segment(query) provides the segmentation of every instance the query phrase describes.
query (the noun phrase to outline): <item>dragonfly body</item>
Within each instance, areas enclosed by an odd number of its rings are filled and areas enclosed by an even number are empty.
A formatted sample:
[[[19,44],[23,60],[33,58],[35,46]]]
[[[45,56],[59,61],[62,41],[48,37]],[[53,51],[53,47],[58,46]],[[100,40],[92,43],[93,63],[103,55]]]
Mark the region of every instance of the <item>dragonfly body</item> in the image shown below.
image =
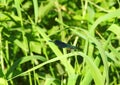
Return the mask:
[[[55,40],[54,42],[57,46],[61,48],[65,48],[76,49],[77,47],[70,45],[58,40]]]

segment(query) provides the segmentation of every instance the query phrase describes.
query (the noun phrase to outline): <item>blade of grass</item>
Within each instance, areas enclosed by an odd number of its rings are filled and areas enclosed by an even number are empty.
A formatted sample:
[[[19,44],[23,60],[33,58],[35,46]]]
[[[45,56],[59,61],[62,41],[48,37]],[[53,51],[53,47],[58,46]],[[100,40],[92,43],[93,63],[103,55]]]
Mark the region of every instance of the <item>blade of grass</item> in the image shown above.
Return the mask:
[[[44,6],[43,5],[42,3],[40,7],[39,6],[39,11],[38,15],[40,19],[44,18],[45,15],[48,14],[48,13],[52,8],[54,5],[54,1],[53,0],[49,0],[48,4]]]
[[[119,17],[120,15],[120,9],[118,9],[112,12],[109,12],[109,13],[97,19],[94,23],[90,28],[90,32],[93,36],[95,33],[95,29],[97,26],[99,24],[103,21],[105,21],[112,18],[117,17]]]
[[[45,84],[43,85],[51,85],[54,81],[56,79],[52,78],[46,78]]]
[[[79,29],[85,33],[84,37],[85,35],[87,39],[88,37],[88,41],[89,40],[94,43],[95,43],[99,51],[102,58],[102,60],[104,64],[104,68],[103,77],[100,78],[103,78],[102,82],[105,82],[105,78],[108,84],[109,79],[108,76],[108,70],[107,57],[105,54],[105,52],[103,48],[102,47],[101,43],[98,41],[96,40],[98,39],[93,38],[88,32],[82,29]],[[91,71],[96,73],[92,73],[93,79],[94,77],[95,82],[99,80],[98,76],[97,78],[96,76],[97,75],[96,70],[95,72],[93,69]],[[77,30],[73,29],[71,29],[72,31],[78,34],[80,34]],[[102,83],[102,85],[103,85],[103,84]],[[95,74],[96,74],[96,75],[95,75]]]
[[[97,26],[99,24],[103,21],[105,21],[112,18],[117,17],[119,17],[120,15],[120,9],[116,10],[105,15],[97,19],[94,23],[90,28],[90,33],[93,37],[95,33],[95,29]],[[101,51],[101,55],[104,55],[102,56],[101,56],[103,60],[103,62],[105,66],[105,72],[104,72],[106,75],[106,84],[108,85],[109,82],[108,71],[107,61],[104,56],[105,56],[105,53],[102,51],[101,46],[99,50]],[[99,46],[99,45],[98,44],[98,46]],[[105,59],[105,60],[104,61],[104,59]],[[105,75],[104,74],[104,76],[105,76]]]
[[[17,39],[14,41],[15,44],[23,50],[23,52],[27,53],[28,51],[28,49],[23,42],[22,42]]]
[[[61,51],[60,51],[56,45],[48,41],[51,39],[47,36],[43,30],[44,29],[39,28],[41,27],[36,27],[41,36],[42,36],[47,43],[56,55],[58,57],[62,55]],[[62,59],[61,62],[65,67],[68,74],[69,75],[74,74],[75,73],[73,68],[68,61],[66,57],[63,61]]]
[[[35,19],[35,23],[37,23],[38,17],[38,1],[37,0],[33,0],[34,10]]]
[[[77,81],[78,74],[73,74],[69,76],[67,85],[75,85],[76,83],[76,79]]]
[[[7,79],[9,79],[10,75],[15,69],[16,67],[17,69],[17,66],[26,62],[36,59],[43,61],[47,61],[46,60],[44,57],[40,56],[25,56],[27,57],[23,57],[19,59],[15,62],[14,63],[11,67],[7,72],[6,75]]]
[[[90,85],[92,80],[92,77],[90,73],[90,70],[88,69],[87,73],[86,73],[84,78],[80,83],[80,85]],[[100,63],[100,59],[97,57],[94,61],[94,62],[97,66],[98,67]]]
[[[21,4],[20,0],[14,0],[16,9],[17,11],[18,16],[20,17],[21,25],[22,27],[23,25],[22,15],[20,5]]]
[[[8,81],[15,78],[26,74],[27,73],[28,73],[42,67],[43,66],[50,63],[60,60],[64,60],[65,58],[72,57],[75,55],[79,55],[85,58],[86,62],[89,66],[89,68],[91,71],[92,75],[94,75],[96,79],[95,80],[96,85],[104,85],[103,79],[101,74],[99,70],[96,65],[95,65],[90,57],[81,52],[71,52],[73,53],[69,53],[62,56],[57,57],[42,63],[24,72],[22,72],[22,73],[15,76],[9,79],[8,80]]]
[[[22,73],[17,75],[13,77],[8,79],[8,81],[15,78],[26,74],[27,73],[28,73],[37,69],[40,68],[45,65],[59,60],[63,60],[68,57],[70,57],[76,54],[77,55],[76,53],[68,53],[70,54],[66,54],[52,59],[42,63],[24,72],[22,72]]]

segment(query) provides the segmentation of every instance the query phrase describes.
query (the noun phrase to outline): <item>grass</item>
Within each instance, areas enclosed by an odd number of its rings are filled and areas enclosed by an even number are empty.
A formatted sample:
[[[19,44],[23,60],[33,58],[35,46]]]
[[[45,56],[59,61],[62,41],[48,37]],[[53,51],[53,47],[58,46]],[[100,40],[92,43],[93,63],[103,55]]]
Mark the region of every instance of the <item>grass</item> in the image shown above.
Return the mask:
[[[119,7],[120,2],[117,0],[115,1],[111,0],[107,1],[107,0],[102,1],[96,0],[97,1],[85,0],[68,0],[70,1],[62,0],[46,0],[42,1],[36,0],[29,1],[9,0],[10,1],[1,0],[0,3],[0,63],[0,85],[24,85],[22,84],[31,85],[116,85],[120,84],[120,74],[119,70],[120,66],[120,35],[119,28],[120,30],[119,21],[120,11]],[[65,48],[59,48],[53,43],[49,40],[59,40],[77,47],[78,49],[73,50]]]

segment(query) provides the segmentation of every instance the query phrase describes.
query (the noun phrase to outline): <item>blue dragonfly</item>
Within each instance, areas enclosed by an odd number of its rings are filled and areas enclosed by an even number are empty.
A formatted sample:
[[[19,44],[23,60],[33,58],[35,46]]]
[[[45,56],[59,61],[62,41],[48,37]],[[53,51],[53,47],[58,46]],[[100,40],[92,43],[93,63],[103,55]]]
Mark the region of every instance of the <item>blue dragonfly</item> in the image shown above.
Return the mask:
[[[58,40],[52,41],[51,40],[49,41],[55,43],[58,47],[63,48],[76,49],[78,48],[75,46],[70,45],[61,41]]]

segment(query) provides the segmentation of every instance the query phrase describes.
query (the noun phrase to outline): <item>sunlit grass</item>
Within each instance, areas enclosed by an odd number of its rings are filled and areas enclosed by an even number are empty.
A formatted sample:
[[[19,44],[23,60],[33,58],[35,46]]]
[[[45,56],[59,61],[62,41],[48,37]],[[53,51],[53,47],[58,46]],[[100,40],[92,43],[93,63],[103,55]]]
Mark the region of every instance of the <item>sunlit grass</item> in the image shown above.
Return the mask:
[[[57,0],[53,1],[51,0],[41,1],[37,0],[27,1],[13,0],[15,1],[9,0],[10,1],[1,0],[0,3],[0,63],[0,85],[43,85],[116,85],[120,84],[119,67],[120,69],[120,36],[119,27],[120,29],[119,23],[120,9],[115,6],[119,4],[119,1],[114,2],[114,4],[112,0],[109,0],[109,5],[107,0],[101,1],[93,1],[95,2],[90,1],[78,0],[74,1],[72,0],[68,1],[62,0]],[[53,41],[58,40],[69,44],[69,46],[74,46],[78,48],[76,49],[62,48],[57,46],[55,43],[48,41]]]

